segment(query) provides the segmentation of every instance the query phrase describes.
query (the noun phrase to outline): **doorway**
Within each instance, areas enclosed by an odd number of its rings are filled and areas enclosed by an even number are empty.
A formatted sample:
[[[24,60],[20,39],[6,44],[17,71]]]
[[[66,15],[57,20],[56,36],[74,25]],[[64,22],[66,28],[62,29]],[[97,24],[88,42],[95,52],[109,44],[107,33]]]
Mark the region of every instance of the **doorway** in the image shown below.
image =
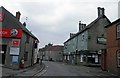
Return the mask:
[[[1,58],[0,58],[0,62],[1,64],[5,64],[5,60],[6,54],[7,45],[0,45],[0,57],[3,57]]]

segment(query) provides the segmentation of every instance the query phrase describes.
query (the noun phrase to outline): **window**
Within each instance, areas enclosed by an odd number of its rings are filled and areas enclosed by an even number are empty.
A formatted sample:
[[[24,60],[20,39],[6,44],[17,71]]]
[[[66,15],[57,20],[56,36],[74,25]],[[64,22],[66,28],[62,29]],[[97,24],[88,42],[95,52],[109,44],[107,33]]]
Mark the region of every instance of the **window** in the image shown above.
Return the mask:
[[[30,37],[29,35],[26,35],[26,43],[29,43]]]
[[[25,52],[24,55],[24,61],[27,61],[28,57],[28,52]]]
[[[36,42],[34,48],[37,48],[38,44]]]
[[[85,38],[84,34],[83,33],[82,36],[82,42]]]
[[[117,38],[120,38],[120,24],[118,25],[117,26]]]
[[[16,55],[11,55],[12,63],[18,63],[18,57],[20,56]]]
[[[120,66],[120,50],[117,54],[118,66],[119,68]]]

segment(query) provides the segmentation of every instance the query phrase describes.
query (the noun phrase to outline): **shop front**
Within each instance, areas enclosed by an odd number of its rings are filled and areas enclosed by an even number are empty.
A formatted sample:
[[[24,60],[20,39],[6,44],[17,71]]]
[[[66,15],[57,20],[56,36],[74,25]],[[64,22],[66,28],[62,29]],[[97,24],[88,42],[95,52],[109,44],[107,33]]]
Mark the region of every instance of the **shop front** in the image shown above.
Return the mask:
[[[1,28],[0,31],[0,37],[1,41],[0,46],[0,57],[3,57],[1,58],[0,59],[0,64],[2,64],[2,65],[10,67],[14,65],[14,64],[18,64],[19,62],[19,57],[20,47],[20,43],[22,35],[22,30],[21,29],[17,29],[5,28]],[[11,66],[8,66],[9,65]]]

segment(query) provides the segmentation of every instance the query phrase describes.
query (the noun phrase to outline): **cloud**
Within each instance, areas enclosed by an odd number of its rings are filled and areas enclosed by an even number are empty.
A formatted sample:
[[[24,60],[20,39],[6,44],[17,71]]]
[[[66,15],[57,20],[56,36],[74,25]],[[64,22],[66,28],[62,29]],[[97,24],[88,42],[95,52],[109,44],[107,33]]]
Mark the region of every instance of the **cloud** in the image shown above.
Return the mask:
[[[1,2],[0,5],[4,6],[5,8],[13,14],[15,15],[16,10],[21,12],[21,22],[27,21],[24,19],[27,17],[28,17],[27,24],[27,28],[36,36],[40,39],[40,47],[42,47],[48,43],[51,42],[55,44],[61,44],[69,37],[69,33],[72,32],[76,33],[78,30],[78,22],[81,21],[86,24],[88,25],[90,23],[95,19],[96,19],[98,15],[97,14],[97,7],[104,7],[105,9],[105,13],[108,18],[112,21],[116,19],[117,17],[117,2],[120,0],[11,0],[13,1],[6,0],[2,0],[2,4]]]

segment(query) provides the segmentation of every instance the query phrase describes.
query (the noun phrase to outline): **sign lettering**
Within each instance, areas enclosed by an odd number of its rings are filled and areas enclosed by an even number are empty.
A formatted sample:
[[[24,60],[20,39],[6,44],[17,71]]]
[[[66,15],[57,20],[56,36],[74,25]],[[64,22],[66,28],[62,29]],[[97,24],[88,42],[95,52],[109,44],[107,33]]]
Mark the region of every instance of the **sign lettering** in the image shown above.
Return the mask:
[[[1,29],[0,30],[0,37],[8,37],[6,38],[10,37],[21,38],[22,36],[22,30],[20,29],[7,29],[3,28]]]

